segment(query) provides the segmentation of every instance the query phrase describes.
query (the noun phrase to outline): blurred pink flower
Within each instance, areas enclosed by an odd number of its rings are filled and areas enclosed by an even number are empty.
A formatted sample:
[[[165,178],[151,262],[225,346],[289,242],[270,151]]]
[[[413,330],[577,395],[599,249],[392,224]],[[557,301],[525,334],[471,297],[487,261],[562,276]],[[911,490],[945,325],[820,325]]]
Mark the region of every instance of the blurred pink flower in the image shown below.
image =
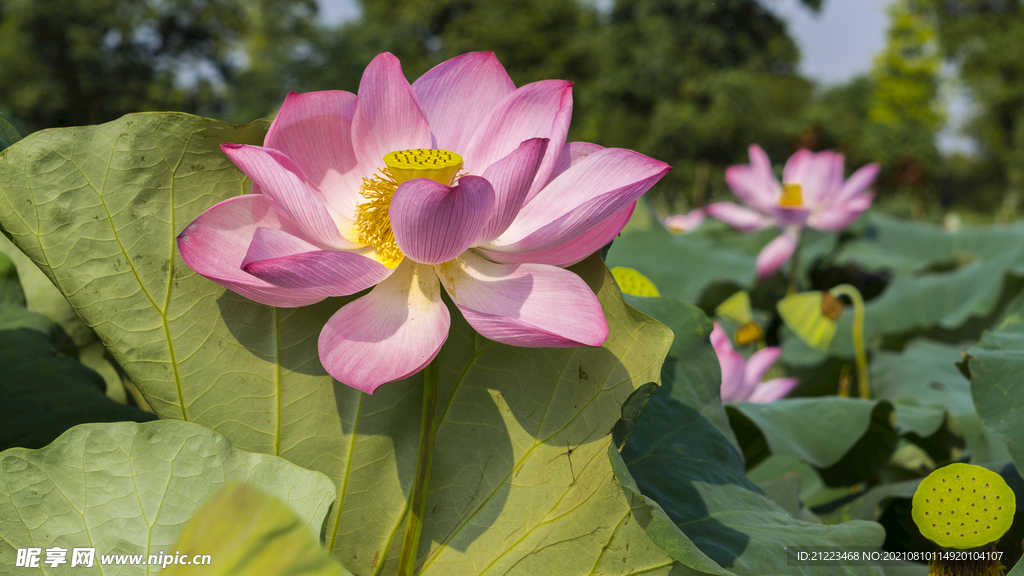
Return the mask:
[[[696,208],[685,214],[677,214],[667,217],[664,222],[665,227],[671,232],[676,233],[684,233],[689,232],[697,228],[703,221],[706,215],[704,208]]]
[[[838,231],[851,224],[870,206],[873,196],[868,189],[879,171],[879,165],[874,163],[863,166],[844,181],[844,156],[829,150],[815,153],[802,149],[789,158],[784,168],[782,185],[775,177],[768,156],[758,145],[751,145],[749,149],[750,165],[733,165],[726,170],[725,179],[732,190],[748,207],[726,202],[715,203],[706,208],[709,215],[743,231],[755,231],[774,225],[784,232],[764,248],[757,258],[758,279],[762,280],[772,274],[788,261],[796,247],[800,231],[808,226],[827,231]]]
[[[764,375],[771,367],[781,353],[781,347],[768,347],[757,351],[747,360],[738,352],[734,350],[727,334],[716,321],[710,338],[719,360],[722,374],[721,398],[723,402],[740,402],[765,403],[777,400],[787,395],[799,381],[794,378],[782,378],[761,382]]]
[[[442,63],[410,85],[397,58],[385,52],[374,59],[365,70],[357,94],[341,91],[289,94],[261,146],[223,144],[223,151],[253,183],[253,193],[228,199],[208,209],[182,231],[177,243],[185,263],[198,273],[250,299],[269,306],[297,307],[374,288],[367,294],[342,307],[326,322],[319,339],[319,356],[326,370],[341,382],[370,393],[383,384],[413,375],[434,359],[448,335],[451,317],[439,291],[442,285],[472,327],[487,338],[512,345],[554,347],[601,346],[609,329],[597,297],[579,277],[565,269],[608,243],[626,223],[638,198],[670,169],[666,164],[632,151],[565,141],[572,110],[571,82],[550,79],[516,88],[493,53],[470,53]]]

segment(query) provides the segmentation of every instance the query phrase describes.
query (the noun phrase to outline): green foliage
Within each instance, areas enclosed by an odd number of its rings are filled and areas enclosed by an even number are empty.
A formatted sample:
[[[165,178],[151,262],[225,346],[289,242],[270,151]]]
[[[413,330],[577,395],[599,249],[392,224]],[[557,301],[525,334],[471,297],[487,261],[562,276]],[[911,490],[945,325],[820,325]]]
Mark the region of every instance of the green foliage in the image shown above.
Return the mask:
[[[336,484],[339,498],[327,523],[326,545],[338,560],[357,573],[393,569],[403,543],[404,517],[413,483],[420,424],[420,375],[384,387],[371,397],[333,381],[320,365],[315,341],[325,321],[344,298],[296,310],[267,308],[239,297],[188,270],[174,249],[174,237],[208,206],[245,191],[243,179],[216,147],[220,142],[260,143],[266,123],[236,127],[183,114],[136,114],[105,125],[36,133],[0,155],[0,221],[27,254],[48,273],[86,322],[94,327],[160,417],[190,420],[222,433],[238,448],[274,454],[328,475]],[[439,360],[441,393],[426,519],[417,556],[420,573],[508,571],[524,573],[553,570],[569,574],[631,570],[667,574],[674,564],[629,517],[643,505],[631,502],[616,482],[606,454],[621,405],[639,385],[658,380],[659,367],[672,336],[666,328],[624,304],[606,267],[593,257],[574,268],[596,291],[608,318],[612,335],[602,348],[532,349],[503,346],[477,336],[457,313]],[[630,550],[627,563],[603,550]]]
[[[17,130],[7,120],[0,118],[0,151],[1,151],[21,139],[21,137]]]
[[[726,416],[719,398],[720,373],[717,358],[707,338],[712,324],[698,308],[666,298],[630,298],[630,302],[667,324],[677,335],[662,370],[662,385],[651,398],[621,453],[629,471],[615,469],[624,487],[643,494],[652,507],[655,519],[665,513],[684,535],[649,533],[665,549],[667,540],[677,542],[675,558],[698,554],[684,546],[688,541],[721,566],[740,576],[769,574],[790,575],[817,573],[815,568],[788,565],[783,549],[796,544],[812,546],[880,546],[884,534],[877,524],[859,521],[831,526],[796,519],[767,498],[744,474],[744,461],[726,421]],[[845,574],[874,574],[873,569],[862,566],[842,566]],[[802,415],[804,422],[810,422],[806,413]]]
[[[890,22],[886,47],[876,56],[869,75],[857,77],[847,83],[822,90],[804,112],[809,131],[804,135],[805,143],[813,148],[835,148],[845,153],[851,167],[878,161],[884,167],[879,182],[901,189],[913,189],[919,192],[935,188],[935,182],[944,178],[946,173],[936,143],[936,138],[946,119],[939,97],[941,61],[932,14],[920,9],[917,0],[898,0],[889,7]]]
[[[92,547],[99,554],[156,554],[160,551],[170,551],[183,525],[205,500],[230,481],[244,481],[287,502],[297,521],[311,539],[316,537],[336,493],[331,481],[322,474],[305,470],[274,456],[246,452],[233,447],[222,435],[191,423],[176,421],[138,423],[87,424],[71,429],[43,450],[10,449],[0,454],[0,505],[0,556],[5,566],[14,566],[17,548],[56,546],[70,550],[76,547]],[[146,565],[122,566],[120,574],[147,574]],[[57,574],[73,574],[80,571],[68,563],[53,572]]]
[[[191,559],[198,555],[209,555],[212,562],[195,567],[172,564],[160,572],[165,576],[184,574],[192,576],[233,576],[239,574],[260,574],[266,576],[353,576],[321,548],[316,538],[283,502],[245,483],[231,483],[211,498],[188,520],[172,549]]]
[[[115,402],[104,395],[106,385],[99,375],[59,349],[61,343],[68,344],[62,332],[45,315],[25,309],[26,300],[13,261],[0,252],[0,371],[3,375],[0,386],[0,450],[14,447],[41,448],[75,425],[90,422],[129,420],[144,422],[156,418],[152,414]]]
[[[1024,298],[1018,298],[1008,309],[1002,321],[991,330],[985,333],[978,345],[967,350],[971,375],[971,394],[979,416],[987,429],[991,431],[1006,444],[1010,456],[1019,470],[1024,469],[1024,428],[1019,421],[1022,415],[1020,404],[1024,396],[1024,388],[1020,376],[1024,360]]]
[[[302,33],[309,29],[316,12],[315,0],[262,0],[255,2],[220,0],[199,3],[186,0],[99,0],[90,2],[9,0],[0,4],[0,106],[33,128],[94,124],[114,119],[129,112],[169,109],[212,114],[228,114],[231,100],[251,102],[253,88],[273,78],[264,71],[292,53]],[[245,75],[239,75],[239,52],[250,62]],[[274,94],[278,105],[284,94]]]

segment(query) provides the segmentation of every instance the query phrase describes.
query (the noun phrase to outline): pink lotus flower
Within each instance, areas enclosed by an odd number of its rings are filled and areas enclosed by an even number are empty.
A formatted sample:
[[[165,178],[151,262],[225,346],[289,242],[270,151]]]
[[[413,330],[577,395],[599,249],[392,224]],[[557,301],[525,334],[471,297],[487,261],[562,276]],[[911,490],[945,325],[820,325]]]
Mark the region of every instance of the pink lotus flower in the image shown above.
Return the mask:
[[[628,150],[565,142],[572,109],[571,82],[545,80],[516,88],[492,53],[470,53],[439,64],[410,86],[393,54],[380,54],[366,68],[356,95],[342,90],[288,95],[262,146],[223,144],[223,151],[253,183],[253,193],[226,200],[210,208],[181,232],[177,243],[185,263],[200,274],[256,302],[276,307],[297,307],[375,287],[369,293],[342,307],[327,322],[319,338],[319,355],[326,370],[339,381],[371,394],[379,386],[417,373],[437,355],[450,330],[449,310],[441,299],[441,285],[471,325],[488,339],[519,346],[600,346],[608,336],[608,327],[597,297],[579,277],[561,267],[578,262],[610,241],[624,227],[638,197],[670,170],[666,164]]]
[[[757,259],[758,281],[768,277],[788,261],[796,249],[799,232],[808,226],[827,231],[838,231],[850,225],[872,202],[872,193],[867,190],[877,174],[880,165],[874,163],[863,166],[844,181],[844,156],[832,151],[824,151],[816,154],[804,149],[798,150],[786,163],[781,186],[775,176],[767,155],[757,144],[749,147],[750,165],[733,165],[726,170],[725,179],[732,190],[749,208],[726,202],[715,203],[706,208],[709,215],[743,231],[754,231],[775,225],[784,231],[781,235],[764,247]]]
[[[664,225],[670,232],[677,233],[684,233],[692,231],[698,227],[702,223],[706,216],[704,208],[696,208],[685,214],[677,214],[667,217],[664,221]]]
[[[739,353],[734,350],[727,334],[716,321],[710,337],[713,346],[720,363],[722,377],[721,398],[723,402],[740,402],[765,403],[777,400],[787,395],[799,381],[794,378],[782,378],[761,382],[764,375],[776,361],[781,352],[780,347],[767,347],[757,351],[747,360]]]

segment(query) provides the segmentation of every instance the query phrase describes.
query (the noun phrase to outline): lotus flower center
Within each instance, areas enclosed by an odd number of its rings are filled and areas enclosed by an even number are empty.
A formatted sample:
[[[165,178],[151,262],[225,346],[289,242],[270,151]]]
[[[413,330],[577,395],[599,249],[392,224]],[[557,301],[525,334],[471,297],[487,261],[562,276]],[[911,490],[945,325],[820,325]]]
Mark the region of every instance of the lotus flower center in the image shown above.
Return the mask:
[[[427,178],[449,186],[456,180],[463,165],[463,159],[456,153],[439,149],[413,149],[391,152],[383,157],[385,168],[378,168],[379,173],[363,180],[360,193],[364,199],[356,208],[356,223],[358,242],[372,246],[375,251],[377,260],[389,268],[395,268],[404,257],[395,240],[389,217],[389,212],[393,195],[400,185],[410,180],[421,178]]]
[[[802,206],[802,185],[795,183],[784,183],[782,189],[781,195],[778,201],[779,206],[785,208],[798,208]]]

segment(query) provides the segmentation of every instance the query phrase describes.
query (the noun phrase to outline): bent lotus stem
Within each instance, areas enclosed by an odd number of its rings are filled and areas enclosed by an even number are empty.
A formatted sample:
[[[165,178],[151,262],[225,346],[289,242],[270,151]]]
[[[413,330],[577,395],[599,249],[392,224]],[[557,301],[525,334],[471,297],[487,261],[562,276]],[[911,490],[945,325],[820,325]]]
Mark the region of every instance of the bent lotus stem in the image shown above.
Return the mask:
[[[869,377],[867,367],[866,353],[863,340],[864,324],[864,303],[861,295],[856,288],[848,284],[843,284],[829,290],[829,294],[836,297],[845,295],[851,300],[854,309],[853,328],[852,335],[856,358],[858,377],[858,385],[861,398],[867,399],[871,397],[869,386]]]
[[[417,465],[410,498],[410,504],[398,572],[399,576],[412,576],[415,572],[417,552],[424,521],[435,437],[434,422],[436,417],[439,393],[439,370],[438,359],[436,356],[427,366],[423,372],[423,401]]]

